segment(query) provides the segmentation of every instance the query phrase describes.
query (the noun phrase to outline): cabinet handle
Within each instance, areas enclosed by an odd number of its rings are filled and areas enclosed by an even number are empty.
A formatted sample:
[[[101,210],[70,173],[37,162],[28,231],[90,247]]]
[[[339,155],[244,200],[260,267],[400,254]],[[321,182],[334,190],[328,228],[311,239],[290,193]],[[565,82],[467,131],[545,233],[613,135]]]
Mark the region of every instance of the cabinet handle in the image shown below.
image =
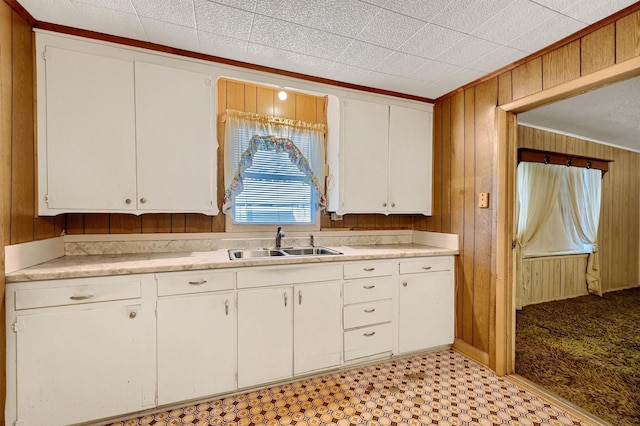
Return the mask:
[[[284,294],[284,306],[286,307],[288,303],[288,297],[286,291]]]
[[[366,285],[362,287],[365,289],[371,289],[375,288],[375,285]]]
[[[302,301],[302,292],[303,291],[299,290],[299,305],[301,305]]]
[[[129,318],[131,318],[132,319],[136,317],[137,316],[137,312],[136,311],[132,311],[131,313],[130,311]]]
[[[430,266],[423,266],[422,269],[425,270],[429,270],[433,268]]]
[[[392,208],[395,207],[395,203],[392,203],[391,206]]]
[[[227,298],[225,301],[225,315],[229,315],[229,301]]]
[[[385,201],[383,204],[383,207],[387,207],[387,203]]]
[[[70,296],[70,299],[75,301],[86,300],[91,298],[95,295],[91,294],[86,294],[88,295]]]
[[[201,280],[197,281],[189,281],[189,284],[192,285],[202,285],[208,282],[206,281],[208,280]]]
[[[140,201],[142,204],[146,203],[147,199],[146,201],[146,198],[141,198]]]
[[[366,267],[368,268],[364,268],[363,270],[369,272],[374,271],[375,269],[375,267]]]
[[[407,282],[403,282],[402,285],[405,287],[407,287],[408,283]]]
[[[365,333],[363,335],[366,337],[370,337],[374,335],[375,335],[375,331],[371,332]]]
[[[125,201],[126,204],[131,204],[132,200],[129,198],[128,197]]]
[[[364,312],[367,313],[371,313],[375,312],[375,308],[370,308],[372,309],[365,309]]]

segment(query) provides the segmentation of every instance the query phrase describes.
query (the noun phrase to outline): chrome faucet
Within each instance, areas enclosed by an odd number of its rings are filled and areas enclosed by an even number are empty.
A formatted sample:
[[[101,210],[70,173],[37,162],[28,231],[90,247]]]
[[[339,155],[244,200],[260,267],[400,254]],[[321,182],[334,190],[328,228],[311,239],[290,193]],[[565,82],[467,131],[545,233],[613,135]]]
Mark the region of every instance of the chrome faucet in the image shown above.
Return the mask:
[[[314,238],[313,234],[309,234],[310,240],[310,246],[313,247],[314,247]]]
[[[285,235],[285,234],[281,227],[278,227],[277,230],[275,247],[279,249],[280,247],[281,249],[281,240]]]

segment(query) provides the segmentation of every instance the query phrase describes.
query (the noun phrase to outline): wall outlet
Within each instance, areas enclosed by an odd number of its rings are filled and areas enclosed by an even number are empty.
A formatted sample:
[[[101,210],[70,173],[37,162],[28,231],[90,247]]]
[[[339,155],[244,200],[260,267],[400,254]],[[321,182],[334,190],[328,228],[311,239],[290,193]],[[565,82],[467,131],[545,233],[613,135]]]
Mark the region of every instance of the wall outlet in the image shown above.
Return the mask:
[[[342,215],[338,215],[337,213],[333,212],[331,212],[330,217],[332,221],[342,221],[343,218]]]
[[[478,207],[483,208],[488,208],[489,206],[489,193],[479,193],[478,206]]]

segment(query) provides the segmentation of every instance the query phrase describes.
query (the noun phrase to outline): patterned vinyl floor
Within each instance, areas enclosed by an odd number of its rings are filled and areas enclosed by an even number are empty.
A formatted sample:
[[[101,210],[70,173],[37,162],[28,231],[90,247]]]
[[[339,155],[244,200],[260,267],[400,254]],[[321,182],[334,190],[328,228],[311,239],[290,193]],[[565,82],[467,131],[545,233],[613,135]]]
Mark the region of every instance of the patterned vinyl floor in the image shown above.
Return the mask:
[[[533,426],[558,425],[585,425],[578,420],[537,396],[495,375],[489,370],[454,351],[446,350],[372,365],[226,398],[114,423],[110,426],[135,426],[139,425],[172,426],[186,425],[265,426],[293,425],[302,426],[337,425],[398,426],[441,425],[529,425]]]

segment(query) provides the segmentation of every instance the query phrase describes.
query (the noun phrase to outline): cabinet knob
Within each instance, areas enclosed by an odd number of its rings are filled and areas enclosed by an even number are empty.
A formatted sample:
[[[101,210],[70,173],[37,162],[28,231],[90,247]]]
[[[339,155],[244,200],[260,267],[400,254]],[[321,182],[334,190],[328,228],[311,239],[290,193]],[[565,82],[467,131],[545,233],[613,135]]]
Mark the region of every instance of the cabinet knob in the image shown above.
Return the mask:
[[[387,207],[387,203],[385,201],[383,204],[383,207]]]
[[[131,313],[130,311],[129,317],[132,319],[136,317],[137,315],[136,311],[132,311]]]
[[[125,201],[126,204],[131,204],[132,200],[129,198],[128,197]]]
[[[391,207],[395,207],[395,203],[393,203],[392,202]]]
[[[403,282],[402,284],[405,288],[408,284],[407,282]]]
[[[146,203],[147,199],[146,201],[146,198],[141,198],[140,201],[142,204]]]

